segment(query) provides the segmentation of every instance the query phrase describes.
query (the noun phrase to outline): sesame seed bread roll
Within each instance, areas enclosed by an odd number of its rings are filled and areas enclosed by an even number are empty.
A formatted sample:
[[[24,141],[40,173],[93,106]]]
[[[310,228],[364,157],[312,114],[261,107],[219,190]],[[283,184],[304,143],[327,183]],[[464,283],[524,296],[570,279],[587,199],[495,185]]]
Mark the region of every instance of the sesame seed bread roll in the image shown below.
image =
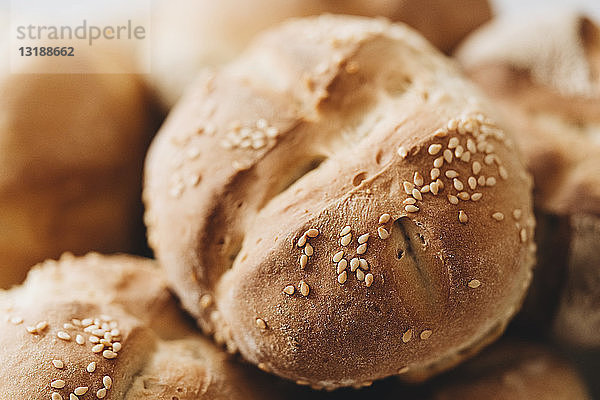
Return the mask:
[[[0,391],[2,398],[67,400],[88,399],[150,399],[171,400],[280,398],[278,392],[273,391],[271,380],[227,359],[227,354],[219,350],[207,339],[196,333],[178,308],[174,298],[169,292],[161,272],[153,261],[129,256],[105,256],[89,254],[84,257],[63,256],[59,261],[47,261],[33,268],[23,286],[0,292]]]
[[[0,288],[6,288],[23,280],[31,266],[48,258],[56,258],[68,250],[80,255],[92,250],[111,253],[120,251],[139,252],[143,241],[143,228],[140,195],[143,158],[156,124],[152,115],[152,102],[142,81],[132,74],[99,74],[105,64],[116,64],[113,69],[127,71],[122,65],[127,61],[104,55],[98,48],[93,55],[78,48],[77,60],[89,69],[90,74],[44,74],[12,73],[6,69],[0,72],[0,190]],[[31,57],[30,64],[48,62],[47,57]]]
[[[153,70],[149,78],[167,107],[173,106],[201,68],[219,66],[235,58],[259,32],[282,22],[287,18],[317,15],[325,13],[348,14],[372,17],[378,16],[404,22],[418,30],[429,40],[444,51],[448,52],[471,31],[491,18],[491,9],[488,0],[340,0],[288,0],[275,3],[268,0],[221,0],[217,2],[210,0],[163,0],[154,8],[153,23],[153,44],[150,56]]]
[[[144,198],[150,245],[166,270],[173,289],[204,331],[214,334],[217,341],[269,372],[319,388],[365,385],[376,379],[400,373],[411,379],[421,379],[458,362],[498,336],[518,307],[529,282],[534,256],[532,238],[531,183],[510,137],[492,119],[493,111],[450,62],[411,29],[382,21],[355,17],[327,16],[294,20],[260,36],[241,57],[215,74],[204,76],[174,110],[152,144],[146,163]],[[517,209],[522,215],[522,225],[517,229],[510,216]]]
[[[537,233],[540,254],[539,277],[533,281],[535,290],[526,304],[524,317],[520,320],[526,324],[540,315],[546,315],[544,325],[554,325],[555,332],[563,344],[590,347],[600,347],[600,311],[597,306],[600,296],[598,285],[588,283],[600,279],[600,203],[600,88],[600,27],[581,14],[540,15],[536,20],[505,17],[487,25],[468,38],[458,51],[457,58],[467,72],[494,100],[515,130],[521,132],[516,141],[534,178],[536,212],[545,220]],[[537,329],[539,323],[526,328]],[[557,297],[557,290],[563,293]]]

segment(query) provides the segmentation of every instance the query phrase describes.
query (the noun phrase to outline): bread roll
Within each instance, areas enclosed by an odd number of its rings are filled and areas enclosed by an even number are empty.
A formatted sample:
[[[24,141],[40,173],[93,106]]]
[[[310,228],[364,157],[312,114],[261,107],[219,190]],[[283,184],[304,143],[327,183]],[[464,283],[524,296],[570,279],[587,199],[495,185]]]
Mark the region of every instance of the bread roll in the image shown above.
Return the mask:
[[[550,226],[549,231],[535,234],[540,240],[541,259],[545,263],[538,266],[540,274],[558,273],[556,280],[563,288],[558,315],[552,323],[556,325],[556,332],[564,344],[600,347],[600,310],[597,306],[600,299],[600,291],[594,282],[600,282],[600,271],[597,267],[600,258],[600,130],[600,29],[588,18],[578,15],[560,14],[541,17],[536,21],[507,18],[498,20],[484,27],[467,40],[458,51],[457,57],[471,77],[496,100],[520,134],[517,138],[535,182],[535,201],[539,214],[548,220],[564,220],[558,224],[546,223],[539,226]],[[554,304],[557,290],[546,290],[547,297],[536,301],[542,305]],[[557,253],[565,254],[559,269],[555,264],[562,259]],[[557,252],[556,243],[566,248]],[[538,313],[548,313],[538,309]]]
[[[152,103],[141,81],[132,74],[95,74],[108,63],[116,63],[112,68],[119,70],[120,61],[106,57],[99,51],[91,55],[82,49],[77,52],[77,59],[88,68],[90,74],[18,74],[5,70],[0,76],[0,196],[0,289],[22,281],[29,267],[49,257],[57,257],[67,249],[79,254],[92,250],[108,252],[125,251],[139,251],[143,238],[143,231],[140,195],[143,158],[155,126]],[[46,64],[47,58],[40,57],[30,62]]]
[[[265,0],[222,0],[218,1],[204,0],[164,0],[156,7],[153,19],[153,43],[151,56],[153,73],[149,77],[168,106],[172,106],[202,67],[220,65],[236,57],[257,33],[281,22],[288,18],[330,13],[351,14],[375,17],[380,16],[407,23],[423,33],[425,37],[444,51],[449,51],[472,30],[490,18],[491,10],[487,0],[374,0],[369,1],[351,0],[288,0],[275,3]]]
[[[259,373],[232,362],[208,340],[193,331],[170,294],[162,275],[153,261],[129,256],[104,256],[89,254],[81,258],[65,255],[58,262],[47,261],[32,270],[23,286],[0,292],[0,371],[0,391],[5,399],[128,399],[192,400],[205,399],[283,399],[273,387],[278,385]]]
[[[325,16],[294,20],[259,37],[241,57],[212,76],[204,76],[174,110],[152,144],[147,158],[144,194],[149,241],[183,304],[206,332],[210,332],[232,352],[239,351],[246,359],[280,376],[317,387],[359,386],[397,373],[420,380],[455,363],[498,336],[519,305],[529,282],[534,256],[532,239],[531,182],[509,136],[492,120],[493,110],[442,55],[408,27],[357,17]],[[517,211],[522,215],[517,227],[511,216]]]

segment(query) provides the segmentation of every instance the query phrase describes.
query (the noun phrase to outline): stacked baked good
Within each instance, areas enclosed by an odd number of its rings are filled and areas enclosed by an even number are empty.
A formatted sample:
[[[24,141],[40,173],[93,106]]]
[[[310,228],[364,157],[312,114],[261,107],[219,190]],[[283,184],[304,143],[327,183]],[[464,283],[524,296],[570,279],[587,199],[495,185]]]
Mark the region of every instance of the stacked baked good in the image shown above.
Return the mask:
[[[459,49],[457,57],[467,72],[496,102],[506,115],[505,120],[520,132],[517,141],[535,181],[535,202],[540,221],[537,237],[540,248],[540,263],[530,307],[526,308],[525,321],[535,320],[535,314],[544,316],[545,322],[554,326],[555,333],[563,344],[591,347],[600,347],[600,292],[598,284],[600,279],[600,118],[600,29],[592,20],[580,15],[560,13],[528,20],[505,17],[487,25],[472,35]]]
[[[374,0],[367,1],[355,0],[288,0],[274,4],[267,0],[219,0],[164,0],[157,5],[153,16],[152,73],[149,78],[166,105],[172,106],[191,82],[202,67],[221,65],[235,58],[259,32],[282,22],[288,18],[330,13],[359,15],[371,17],[382,17],[404,22],[418,30],[430,41],[444,51],[448,52],[472,30],[491,17],[491,10],[487,0]]]
[[[89,74],[32,74],[0,69],[0,219],[0,289],[24,280],[28,267],[47,258],[55,258],[67,250],[79,254],[92,250],[107,252],[137,252],[144,242],[140,196],[143,159],[156,123],[152,101],[138,76],[123,73],[128,71],[122,60],[116,60],[96,49],[94,53],[81,50],[77,53],[78,62],[89,70]],[[41,69],[49,62],[46,57],[29,59]],[[99,74],[107,64],[121,74]]]
[[[497,337],[519,307],[529,282],[534,258],[531,181],[508,133],[494,119],[494,110],[443,56],[409,27],[355,17],[323,16],[291,21],[260,36],[242,56],[213,75],[206,74],[176,107],[152,144],[147,160],[144,194],[149,241],[182,303],[204,331],[264,370],[318,388],[367,385],[375,379],[397,374],[419,380],[452,366]]]

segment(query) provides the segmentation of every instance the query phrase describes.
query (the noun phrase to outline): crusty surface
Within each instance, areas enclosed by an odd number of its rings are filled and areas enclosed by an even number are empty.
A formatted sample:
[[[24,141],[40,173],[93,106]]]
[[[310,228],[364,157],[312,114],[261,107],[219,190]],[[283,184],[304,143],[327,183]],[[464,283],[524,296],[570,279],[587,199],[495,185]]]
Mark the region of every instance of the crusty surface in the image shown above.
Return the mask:
[[[173,105],[196,75],[200,68],[222,65],[237,56],[259,32],[278,24],[289,18],[329,13],[359,15],[371,17],[381,17],[404,22],[418,30],[430,41],[447,53],[471,31],[492,17],[488,0],[288,0],[276,3],[266,0],[221,0],[217,2],[210,0],[163,0],[154,8],[153,29],[155,33],[151,56],[153,71],[149,78],[157,89],[166,104]]]
[[[482,352],[479,356],[456,369],[431,385],[430,395],[425,397],[433,400],[474,399],[507,400],[551,399],[562,400],[587,400],[591,398],[582,379],[568,361],[560,357],[541,345],[505,339]]]
[[[111,378],[105,399],[191,399],[241,399],[279,398],[277,393],[270,389],[271,383],[263,376],[231,361],[209,341],[194,331],[178,308],[174,298],[169,293],[162,274],[153,261],[129,256],[102,256],[94,253],[81,258],[65,255],[58,261],[48,261],[34,268],[25,283],[8,291],[0,291],[0,346],[0,399],[50,399],[54,392],[67,399],[79,388],[87,388],[87,392],[78,399],[97,398],[98,391],[106,388],[105,375]],[[113,337],[104,339],[122,344],[115,358],[108,359],[92,350],[93,338],[99,334],[84,327],[88,325],[87,318],[106,324]],[[51,383],[58,379],[66,381],[64,388],[52,388]],[[87,368],[92,361],[96,363],[95,371],[90,372]],[[59,332],[68,333],[67,340],[59,338]],[[86,340],[79,344],[77,334]],[[58,369],[52,362],[62,362]]]
[[[494,113],[446,59],[409,28],[372,19],[326,16],[292,21],[258,39],[243,56],[213,76],[204,76],[175,109],[153,143],[147,159],[144,193],[149,240],[185,308],[197,318],[199,325],[234,352],[239,350],[246,359],[278,375],[318,387],[359,385],[400,372],[420,379],[457,362],[497,336],[518,307],[529,282],[533,260],[531,197],[531,182],[509,137],[489,117]],[[366,260],[362,268],[351,267],[353,257]],[[332,257],[341,250],[345,261],[335,264]],[[439,153],[430,154],[430,145],[440,144]],[[312,254],[302,269],[302,253]],[[434,165],[440,165],[441,177],[435,177]],[[350,237],[339,235],[348,226]]]
[[[600,214],[600,106],[600,29],[592,20],[577,14],[543,15],[534,21],[509,18],[500,19],[483,27],[466,40],[458,50],[457,57],[468,73],[496,102],[516,131],[520,132],[516,139],[535,181],[534,200],[540,214],[550,219],[566,221],[566,226],[561,226],[562,235],[555,227],[549,226],[549,232],[537,232],[539,239],[555,237],[562,240],[552,246],[541,246],[540,264],[535,268],[547,282],[537,282],[532,286],[539,287],[553,282],[563,282],[557,316],[555,312],[556,293],[545,292],[553,299],[533,298],[528,303],[541,305],[524,309],[523,321],[531,321],[530,315],[537,313],[534,318],[552,313],[555,332],[563,344],[581,346],[598,346],[600,339],[596,309],[600,303],[600,295],[592,282],[598,280],[597,265],[600,258],[600,236],[596,227]],[[531,293],[530,297],[544,294],[544,290]]]
[[[93,250],[107,252],[138,251],[143,238],[140,196],[143,158],[154,127],[151,102],[141,81],[135,75],[119,74],[18,74],[6,71],[0,74],[0,194],[0,289],[23,281],[29,267],[48,258],[55,258],[67,250],[80,254]],[[118,62],[97,49],[94,55],[81,50],[77,59],[92,72],[101,70],[104,64]],[[47,63],[42,57],[30,63]],[[115,67],[117,71],[127,69]]]

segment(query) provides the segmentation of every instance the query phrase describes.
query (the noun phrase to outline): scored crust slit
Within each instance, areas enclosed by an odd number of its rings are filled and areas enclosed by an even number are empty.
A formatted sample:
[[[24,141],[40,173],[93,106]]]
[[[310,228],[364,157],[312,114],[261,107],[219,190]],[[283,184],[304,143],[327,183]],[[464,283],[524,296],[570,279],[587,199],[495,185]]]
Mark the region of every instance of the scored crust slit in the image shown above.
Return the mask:
[[[497,337],[519,306],[529,282],[534,258],[531,181],[509,135],[494,118],[494,110],[445,58],[409,28],[379,20],[337,16],[293,20],[261,35],[240,58],[213,74],[204,74],[175,108],[152,145],[146,163],[144,197],[149,240],[183,306],[196,318],[200,327],[233,352],[277,375],[319,388],[368,385],[372,380],[398,374],[417,381],[451,366]]]

